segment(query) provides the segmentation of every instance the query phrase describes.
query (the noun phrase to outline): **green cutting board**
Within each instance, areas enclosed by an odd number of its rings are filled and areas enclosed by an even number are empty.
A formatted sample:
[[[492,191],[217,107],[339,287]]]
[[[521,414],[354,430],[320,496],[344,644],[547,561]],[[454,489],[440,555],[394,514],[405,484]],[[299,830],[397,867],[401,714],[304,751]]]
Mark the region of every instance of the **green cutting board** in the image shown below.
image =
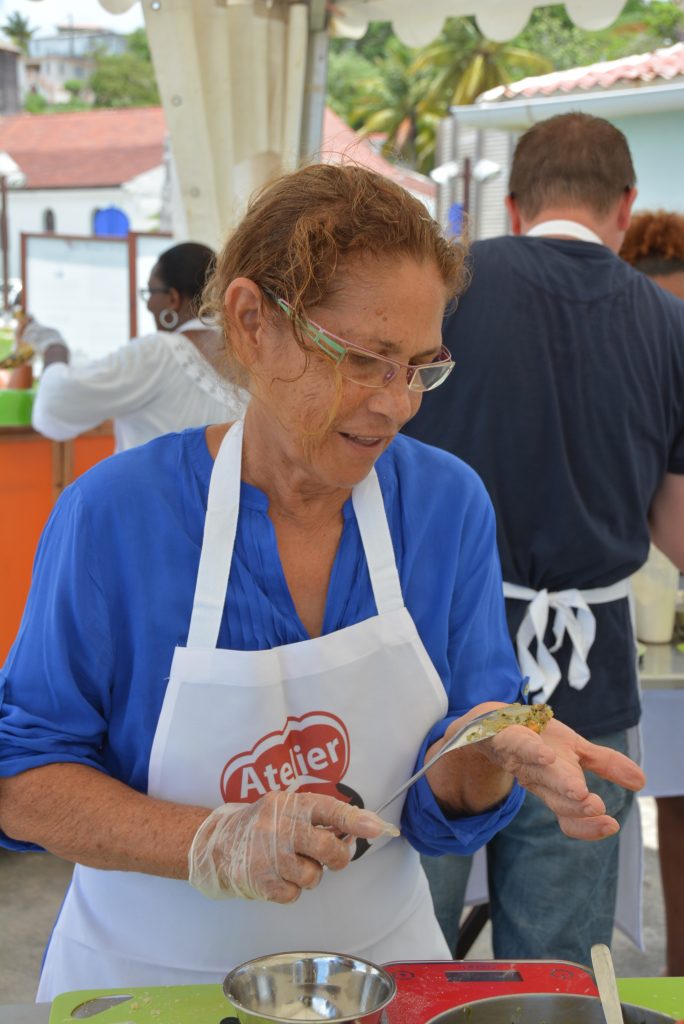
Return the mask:
[[[668,1014],[679,1020],[684,1018],[684,978],[656,977],[658,978],[635,978],[618,980],[618,989],[623,1002],[645,1007]]]
[[[32,408],[35,396],[35,389],[6,389],[0,389],[0,426],[23,426],[31,424]]]
[[[87,1001],[103,996],[129,994],[131,999],[103,1010],[90,1019],[96,1024],[186,1024],[220,1024],[223,1018],[232,1014],[232,1006],[225,998],[220,985],[188,985],[142,988],[85,990],[66,993],[56,997],[52,1005],[49,1024],[72,1024],[80,1019],[73,1016],[74,1011]],[[622,1001],[656,1010],[670,1015],[677,1019],[684,1019],[684,978],[639,978],[618,980],[618,986]]]
[[[103,1010],[89,1019],[95,1024],[196,1024],[218,1024],[225,1017],[233,1013],[232,1005],[226,1000],[220,985],[185,985],[142,988],[85,990],[60,994],[52,1003],[49,1024],[75,1024],[74,1011],[88,1000],[107,995],[131,994],[131,999]]]

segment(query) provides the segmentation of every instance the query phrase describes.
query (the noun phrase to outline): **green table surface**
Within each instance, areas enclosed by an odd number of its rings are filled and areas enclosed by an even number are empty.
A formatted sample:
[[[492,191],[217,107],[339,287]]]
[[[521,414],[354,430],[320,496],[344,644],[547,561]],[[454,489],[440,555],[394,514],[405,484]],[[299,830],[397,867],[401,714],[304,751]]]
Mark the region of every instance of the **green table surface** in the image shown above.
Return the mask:
[[[684,1018],[684,978],[642,978],[618,979],[618,987],[622,1001],[645,1007],[668,1014],[678,1019]]]
[[[35,394],[35,388],[27,389],[6,389],[0,389],[0,426],[26,426],[31,424],[32,410]]]
[[[125,989],[132,999],[98,1013],[92,1020],[98,1024],[198,1024],[217,1024],[224,1017],[230,1014],[230,1006],[218,985],[201,985],[140,988]],[[670,1015],[678,1019],[684,1018],[684,978],[638,978],[618,980],[621,999],[625,1002],[647,1007]],[[73,1024],[72,1011],[89,999],[104,995],[123,993],[122,989],[103,989],[66,993],[57,997],[52,1004],[49,1024]]]

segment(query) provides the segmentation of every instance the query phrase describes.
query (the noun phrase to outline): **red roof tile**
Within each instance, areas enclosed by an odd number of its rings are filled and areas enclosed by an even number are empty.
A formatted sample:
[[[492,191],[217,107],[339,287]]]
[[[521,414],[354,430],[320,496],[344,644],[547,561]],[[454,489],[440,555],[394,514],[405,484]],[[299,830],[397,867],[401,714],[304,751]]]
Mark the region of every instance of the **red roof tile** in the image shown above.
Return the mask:
[[[644,82],[651,82],[657,79],[668,80],[684,75],[684,43],[679,43],[670,47],[643,54],[628,56],[619,59],[527,78],[489,90],[481,95],[478,100],[503,100],[523,97],[546,96],[558,92],[568,93],[609,88],[619,83],[631,83],[635,85]]]
[[[48,114],[21,114],[0,118],[0,151],[7,151],[27,176],[26,188],[79,188],[116,186],[162,163],[166,126],[162,107],[114,110],[101,110]],[[332,161],[348,158],[395,180],[413,191],[435,196],[435,187],[431,179],[396,167],[375,151],[368,141],[355,132],[331,110],[326,109],[324,120],[324,141],[322,147],[322,159]]]
[[[433,198],[436,196],[436,185],[429,177],[421,175],[393,164],[375,150],[368,139],[357,133],[329,108],[326,107],[324,116],[323,141],[321,148],[321,159],[326,162],[339,162],[350,160],[396,181],[408,190]]]
[[[37,115],[25,113],[0,118],[0,150],[8,152],[27,176],[26,188],[79,188],[116,186],[162,163],[166,128],[163,110],[159,107],[113,110],[95,110]]]

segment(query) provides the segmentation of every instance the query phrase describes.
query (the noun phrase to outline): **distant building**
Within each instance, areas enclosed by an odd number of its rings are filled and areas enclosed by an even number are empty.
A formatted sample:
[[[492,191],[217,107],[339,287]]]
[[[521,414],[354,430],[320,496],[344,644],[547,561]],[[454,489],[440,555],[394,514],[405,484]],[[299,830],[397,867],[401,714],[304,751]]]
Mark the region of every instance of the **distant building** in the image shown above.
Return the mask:
[[[98,109],[74,112],[39,114],[24,113],[0,119],[0,150],[9,153],[26,178],[24,187],[9,191],[9,241],[11,277],[21,274],[19,241],[21,232],[53,232],[63,235],[93,235],[102,219],[112,224],[115,210],[124,214],[132,231],[170,231],[180,238],[183,234],[183,218],[178,218],[177,187],[164,114],[161,107],[126,109]],[[324,135],[318,159],[328,163],[350,159],[400,183],[432,209],[437,188],[429,178],[395,166],[376,153],[368,141],[357,134],[330,110],[325,110]]]
[[[132,231],[159,231],[163,185],[167,171],[164,162],[165,120],[161,107],[130,109],[108,109],[42,114],[23,113],[9,117],[0,117],[0,151],[8,152],[26,177],[25,186],[9,191],[9,232],[10,276],[20,276],[20,232],[55,232],[61,234],[94,235],[97,215],[103,210],[118,209],[125,215]]]
[[[18,47],[0,31],[0,114],[14,114],[20,109],[19,88],[19,72],[20,52]]]
[[[64,85],[71,80],[83,83],[83,98],[88,102],[92,97],[86,88],[86,83],[95,68],[94,56],[98,52],[109,54],[120,54],[128,48],[126,36],[96,26],[80,25],[57,25],[57,35],[29,39],[27,56],[21,58],[21,93],[22,102],[29,93],[39,94],[50,104],[67,103],[71,97]]]
[[[459,156],[469,149],[488,157],[499,147],[503,171],[501,178],[479,190],[480,228],[477,237],[506,233],[509,229],[503,202],[512,150],[520,134],[533,124],[555,115],[578,111],[607,119],[625,134],[631,150],[637,176],[637,209],[662,208],[684,212],[684,42],[670,47],[618,59],[527,78],[492,89],[480,95],[473,105],[452,108],[456,145],[460,147]]]

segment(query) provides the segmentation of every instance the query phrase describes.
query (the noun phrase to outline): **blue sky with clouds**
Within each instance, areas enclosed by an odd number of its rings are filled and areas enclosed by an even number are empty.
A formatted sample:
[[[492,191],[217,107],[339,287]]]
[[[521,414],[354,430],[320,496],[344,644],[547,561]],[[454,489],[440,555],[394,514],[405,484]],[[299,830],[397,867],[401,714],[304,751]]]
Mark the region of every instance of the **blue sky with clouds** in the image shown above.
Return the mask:
[[[97,0],[0,0],[0,27],[10,14],[16,11],[28,19],[30,24],[37,29],[36,35],[50,35],[56,24],[69,23],[72,19],[74,24],[96,25],[124,33],[130,32],[144,24],[141,3],[135,2],[129,11],[122,15],[110,15],[102,8]]]

